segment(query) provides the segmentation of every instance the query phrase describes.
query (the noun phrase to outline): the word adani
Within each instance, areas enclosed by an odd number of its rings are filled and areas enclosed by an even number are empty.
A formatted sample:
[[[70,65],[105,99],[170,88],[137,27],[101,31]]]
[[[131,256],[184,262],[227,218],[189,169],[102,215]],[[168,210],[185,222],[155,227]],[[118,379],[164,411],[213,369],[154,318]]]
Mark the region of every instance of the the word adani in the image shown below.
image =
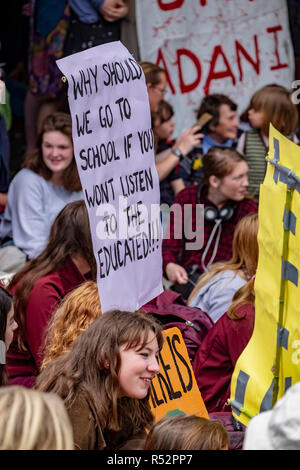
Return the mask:
[[[178,48],[176,51],[176,60],[171,64],[177,67],[180,91],[181,94],[188,93],[194,90],[200,85],[202,78],[202,64],[200,58],[192,50],[184,48]],[[230,58],[229,60],[221,44],[215,45],[210,58],[204,56],[203,61],[210,64],[203,88],[205,95],[210,94],[210,88],[213,81],[218,80],[230,79],[233,86],[237,84],[237,79],[230,64],[232,62],[230,50]],[[235,59],[239,74],[239,81],[242,82],[244,78],[243,64],[243,60],[249,63],[252,67],[257,75],[261,75],[261,53],[262,51],[259,46],[257,34],[253,34],[253,44],[254,54],[250,55],[248,51],[250,47],[245,48],[239,40],[235,39],[233,45],[235,53]],[[269,59],[270,61],[269,70],[274,71],[290,66],[280,58],[278,33],[284,29],[281,25],[276,25],[266,28],[266,33],[273,36],[274,44],[274,48],[269,51]],[[175,87],[170,76],[173,76],[174,72],[170,71],[163,53],[163,49],[159,48],[157,56],[156,63],[164,68],[166,75],[168,85],[172,94],[176,94]],[[188,60],[193,65],[196,77],[189,84],[184,77],[184,72]],[[222,69],[220,69],[220,60],[224,64]],[[267,67],[265,60],[264,67]]]

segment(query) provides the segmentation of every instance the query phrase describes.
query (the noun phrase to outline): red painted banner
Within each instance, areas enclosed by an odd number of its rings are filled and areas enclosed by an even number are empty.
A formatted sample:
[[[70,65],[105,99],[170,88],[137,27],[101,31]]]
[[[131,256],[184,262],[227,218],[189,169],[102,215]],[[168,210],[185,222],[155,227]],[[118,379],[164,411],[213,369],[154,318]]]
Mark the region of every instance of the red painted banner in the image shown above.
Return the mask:
[[[230,96],[239,106],[238,110],[241,114],[246,108],[253,93],[259,88],[269,83],[277,83],[291,88],[294,77],[294,59],[289,27],[286,0],[273,0],[269,2],[262,0],[172,0],[140,0],[136,2],[138,35],[141,59],[156,63],[165,69],[167,77],[167,90],[166,99],[175,107],[176,133],[195,122],[195,111],[198,107],[203,96],[212,93],[224,93]]]

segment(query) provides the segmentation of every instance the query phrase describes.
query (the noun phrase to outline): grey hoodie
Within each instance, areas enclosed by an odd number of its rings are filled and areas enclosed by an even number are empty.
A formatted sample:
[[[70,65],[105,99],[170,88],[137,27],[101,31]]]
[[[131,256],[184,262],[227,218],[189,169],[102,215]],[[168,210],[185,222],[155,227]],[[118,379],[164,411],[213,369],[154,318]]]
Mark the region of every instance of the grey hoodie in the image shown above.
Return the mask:
[[[189,304],[189,306],[198,308],[206,312],[212,319],[215,322],[226,312],[232,301],[232,298],[235,292],[247,282],[238,274],[231,270],[227,270],[217,274],[210,279],[197,293]]]

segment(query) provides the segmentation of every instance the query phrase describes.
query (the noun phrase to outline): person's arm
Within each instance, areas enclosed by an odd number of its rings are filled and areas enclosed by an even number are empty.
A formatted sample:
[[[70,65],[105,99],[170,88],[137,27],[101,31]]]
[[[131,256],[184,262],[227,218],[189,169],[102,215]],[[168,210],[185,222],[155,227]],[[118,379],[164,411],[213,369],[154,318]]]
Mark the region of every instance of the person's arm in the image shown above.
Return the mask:
[[[186,284],[188,280],[188,276],[186,271],[183,267],[178,264],[174,263],[168,263],[166,266],[165,270],[168,280],[174,284]]]
[[[170,148],[168,148],[160,152],[155,155],[155,160],[156,164],[159,163],[160,163],[166,159],[170,154]]]
[[[25,337],[29,349],[38,369],[39,369],[43,358],[42,355],[42,350],[46,332],[49,321],[58,305],[61,302],[62,298],[59,288],[49,281],[44,283],[38,281],[32,290],[29,299],[26,310],[26,339]]]
[[[168,156],[162,161],[158,163],[156,163],[156,169],[158,174],[159,180],[160,181],[164,180],[169,174],[176,166],[179,163],[180,159],[179,157],[169,151]]]
[[[157,156],[159,161],[156,161],[156,167],[159,179],[160,182],[167,177],[169,173],[173,170],[180,161],[180,157],[172,153],[172,149],[176,149],[180,151],[183,156],[185,156],[197,145],[198,145],[203,137],[203,134],[198,133],[200,126],[193,126],[188,128],[178,136],[173,146],[169,151],[169,154],[165,153],[163,161],[161,155]]]
[[[170,182],[170,184],[174,193],[174,197],[182,190],[186,187],[185,186],[184,182],[182,178],[178,178]]]
[[[22,250],[31,258],[36,257],[44,249],[49,233],[49,221],[44,209],[43,200],[43,179],[29,170],[22,170],[22,172],[16,176],[17,178],[8,194],[8,202],[10,206],[10,212],[12,227],[14,244]],[[5,214],[4,216],[4,224],[5,222]]]
[[[184,212],[184,198],[179,194],[175,199],[174,203],[180,205],[182,210],[174,213],[174,217],[170,217],[169,232],[164,235],[168,237],[163,239],[162,249],[163,263],[163,268],[166,275],[169,280],[174,283],[185,284],[189,280],[185,269],[177,263],[177,259],[184,249],[184,240],[183,233],[181,237],[175,237],[175,234],[180,233],[180,230],[183,230]]]

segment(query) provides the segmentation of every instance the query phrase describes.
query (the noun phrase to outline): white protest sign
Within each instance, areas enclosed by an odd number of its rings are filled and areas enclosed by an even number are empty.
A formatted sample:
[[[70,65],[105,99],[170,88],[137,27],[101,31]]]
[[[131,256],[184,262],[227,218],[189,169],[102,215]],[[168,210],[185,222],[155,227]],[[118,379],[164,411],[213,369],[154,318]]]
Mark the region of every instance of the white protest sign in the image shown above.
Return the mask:
[[[159,203],[159,183],[154,161],[153,138],[148,95],[142,70],[121,42],[117,41],[92,48],[59,60],[57,64],[68,80],[68,95],[73,125],[74,150],[89,216],[94,252],[97,263],[97,280],[103,313],[112,308],[134,311],[162,292],[161,229]]]
[[[194,123],[197,110],[204,95],[215,93],[224,93],[237,103],[239,115],[247,108],[251,96],[256,90],[269,83],[277,83],[291,89],[294,78],[294,60],[292,43],[290,36],[286,0],[138,0],[136,4],[137,14],[138,37],[141,59],[156,63],[166,70],[167,76],[167,91],[166,98],[174,107],[176,124],[175,135],[185,127]]]

